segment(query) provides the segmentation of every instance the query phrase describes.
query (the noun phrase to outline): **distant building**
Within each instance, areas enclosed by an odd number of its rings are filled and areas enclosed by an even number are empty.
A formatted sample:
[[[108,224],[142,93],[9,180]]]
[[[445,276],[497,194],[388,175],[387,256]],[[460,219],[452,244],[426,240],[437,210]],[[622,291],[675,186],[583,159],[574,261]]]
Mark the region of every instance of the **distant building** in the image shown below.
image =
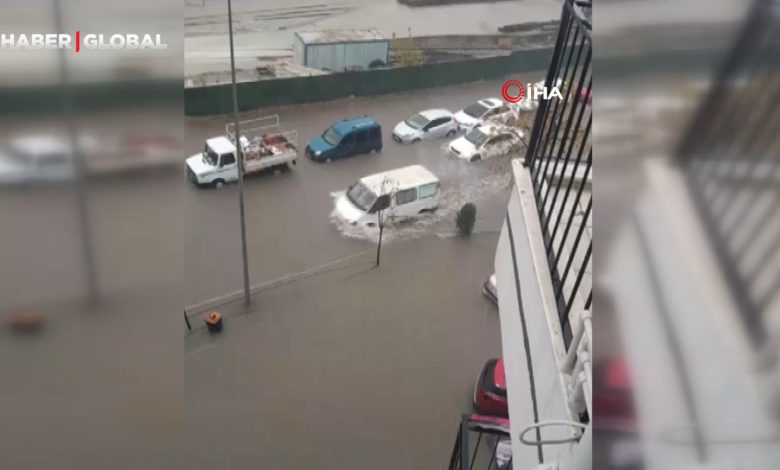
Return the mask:
[[[347,29],[341,30],[305,31],[295,33],[294,50],[294,60],[297,64],[312,68],[338,72],[353,70],[362,70],[387,66],[389,59],[389,53],[390,47],[389,40],[374,29]]]

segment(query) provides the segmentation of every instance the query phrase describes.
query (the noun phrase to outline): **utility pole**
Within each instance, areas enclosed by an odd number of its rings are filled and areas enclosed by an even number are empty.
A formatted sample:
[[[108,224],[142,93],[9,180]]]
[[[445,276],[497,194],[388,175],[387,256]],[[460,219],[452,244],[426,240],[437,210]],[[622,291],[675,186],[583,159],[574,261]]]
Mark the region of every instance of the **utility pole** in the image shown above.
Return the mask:
[[[86,286],[86,300],[88,305],[95,305],[98,301],[98,285],[87,204],[85,169],[84,157],[79,140],[78,129],[78,117],[72,99],[72,93],[65,49],[60,49],[58,52],[60,75],[63,97],[63,112],[67,126],[69,144],[74,166],[75,174],[76,208],[84,267],[84,274]],[[56,33],[65,33],[60,0],[53,0],[55,27]]]
[[[243,181],[244,162],[239,122],[235,62],[233,33],[232,18],[232,9],[231,0],[227,0],[228,8],[228,18],[232,88],[233,109],[235,130],[235,141],[237,168],[238,174],[240,220],[241,240],[243,267],[244,305],[249,307],[250,301],[250,294],[247,249],[246,232],[244,200]]]

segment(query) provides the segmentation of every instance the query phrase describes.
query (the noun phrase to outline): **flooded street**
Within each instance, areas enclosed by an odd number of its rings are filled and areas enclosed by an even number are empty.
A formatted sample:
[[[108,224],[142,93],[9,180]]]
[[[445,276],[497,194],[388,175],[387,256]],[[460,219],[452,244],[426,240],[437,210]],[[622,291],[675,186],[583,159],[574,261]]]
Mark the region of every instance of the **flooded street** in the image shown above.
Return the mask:
[[[274,175],[260,175],[247,178],[245,185],[247,234],[251,285],[257,285],[374,247],[373,234],[350,231],[332,221],[333,195],[344,190],[363,176],[413,164],[422,164],[440,178],[442,191],[439,210],[413,223],[388,229],[383,235],[391,242],[424,236],[446,237],[453,235],[455,212],[467,201],[477,205],[476,232],[492,232],[500,229],[510,188],[509,155],[472,163],[457,159],[443,150],[447,140],[422,142],[414,145],[399,145],[390,138],[394,125],[420,109],[446,107],[455,111],[477,99],[499,94],[501,81],[489,81],[399,95],[344,100],[335,102],[245,113],[242,119],[278,112],[284,129],[298,130],[301,150],[309,137],[320,135],[334,120],[367,114],[373,116],[383,125],[383,152],[326,163],[314,163],[301,155],[295,170]],[[197,188],[188,184],[186,190],[187,278],[186,287],[188,306],[241,288],[241,275],[237,184],[230,184],[220,190]],[[222,134],[228,116],[188,120],[185,146],[190,154],[201,152],[205,139]],[[538,79],[535,74],[518,77],[530,80]]]
[[[247,313],[240,298],[193,310],[193,330],[186,335],[187,464],[194,469],[255,469],[261,461],[263,468],[372,469],[439,469],[447,463],[461,414],[471,410],[474,381],[486,360],[502,354],[497,307],[481,294],[482,284],[493,269],[496,246],[511,188],[510,155],[471,164],[446,153],[446,139],[401,146],[390,138],[395,123],[422,109],[440,107],[456,111],[478,99],[500,94],[501,81],[490,81],[398,95],[355,99],[246,113],[244,119],[278,112],[284,128],[298,131],[301,150],[309,137],[321,134],[334,120],[369,114],[383,126],[383,149],[380,153],[357,156],[328,163],[315,163],[301,155],[294,170],[252,177],[245,181],[250,284],[258,287]],[[241,289],[241,272],[237,184],[230,184],[219,190],[189,186],[185,190],[187,222],[186,297],[191,306]],[[412,222],[386,227],[380,267],[375,267],[376,232],[344,226],[333,218],[333,198],[364,175],[420,163],[437,175],[442,183],[439,209]],[[221,134],[228,116],[187,120],[187,151],[200,152],[205,139]],[[455,235],[455,212],[467,201],[477,204],[476,230],[469,239]],[[203,308],[220,310],[225,316],[225,330],[218,336],[207,333],[201,319]],[[532,74],[518,77],[528,82],[539,78]]]

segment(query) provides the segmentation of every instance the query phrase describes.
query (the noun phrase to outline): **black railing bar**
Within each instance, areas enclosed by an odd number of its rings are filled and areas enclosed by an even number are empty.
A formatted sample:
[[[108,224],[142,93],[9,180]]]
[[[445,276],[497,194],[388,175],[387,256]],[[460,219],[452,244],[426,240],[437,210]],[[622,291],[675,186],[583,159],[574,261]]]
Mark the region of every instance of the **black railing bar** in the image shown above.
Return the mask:
[[[528,145],[525,160],[525,166],[532,170],[535,164],[534,159],[541,135],[540,129],[543,129],[545,116],[548,108],[548,104],[547,100],[540,100],[534,119],[533,131]],[[554,68],[560,60],[560,56],[568,38],[567,34],[562,34],[568,27],[570,20],[568,12],[562,5],[561,14],[561,19],[558,30],[552,57],[545,77],[545,84],[550,83]]]
[[[588,295],[587,299],[585,303],[584,309],[586,310],[590,310],[591,309],[592,299],[592,288]]]
[[[777,86],[773,94],[767,99],[759,99],[764,106],[760,111],[753,113],[755,122],[743,124],[750,127],[755,131],[750,133],[742,133],[747,135],[746,139],[734,139],[740,142],[746,140],[744,147],[738,148],[732,144],[728,151],[736,155],[762,155],[773,142],[777,132],[780,115],[777,110],[777,104],[780,100],[780,86]],[[737,170],[740,162],[748,161],[746,175],[752,175],[761,159],[757,158],[748,159],[732,158],[730,168],[723,168],[724,173]],[[719,212],[721,216],[728,211],[736,198],[723,199],[728,196],[718,196],[712,201],[713,213]],[[723,179],[723,173],[716,178]],[[721,194],[730,192],[724,189]],[[780,73],[776,78],[780,81]],[[766,144],[759,148],[758,144]],[[757,100],[748,100],[749,103]],[[749,109],[750,105],[744,107]],[[774,119],[771,118],[774,113]]]
[[[566,305],[566,308],[564,313],[564,317],[568,319],[569,313],[585,272],[589,260],[592,252],[592,244],[588,244],[588,248],[582,263],[579,270],[577,278]]]
[[[461,451],[460,464],[461,470],[465,470],[465,466],[468,461],[469,447],[469,433],[468,422],[469,416],[465,414],[462,416],[461,429],[461,433],[462,437],[461,444]]]
[[[461,426],[458,426],[458,431],[456,434],[455,444],[454,444],[449,466],[447,470],[457,470],[458,459],[460,455],[461,436],[462,430]]]
[[[760,123],[764,122],[764,114],[773,112],[776,108],[777,96],[773,96],[773,99],[765,99],[754,95],[754,89],[746,87],[740,90],[733,89],[728,98],[728,102],[722,101],[720,116],[727,116],[725,129],[715,129],[712,133],[718,142],[727,142],[726,148],[718,149],[710,145],[707,149],[696,149],[705,163],[699,167],[701,172],[697,177],[699,181],[708,181],[717,180],[716,176],[737,167],[742,153],[738,151],[745,137],[752,143],[751,133],[741,132],[742,139],[738,137],[740,129],[760,129]],[[762,88],[767,84],[776,83],[779,77],[776,68],[772,74],[769,68],[762,69],[766,74]],[[712,155],[707,155],[708,150],[725,158],[712,158]],[[756,103],[765,107],[757,109],[752,104]],[[761,80],[757,78],[753,81],[755,87]],[[741,112],[738,117],[734,111]],[[772,56],[765,58],[771,61]]]
[[[548,151],[548,146],[551,141],[554,148],[557,137],[559,125],[558,120],[558,111],[559,107],[565,111],[565,108],[568,95],[568,89],[567,94],[560,99],[555,99],[553,103],[552,113],[552,117],[546,133],[547,137],[541,150],[541,155],[547,155],[552,154],[552,151]],[[577,44],[577,39],[579,36],[579,27],[575,32],[574,40],[572,42],[572,46],[568,49],[569,53],[566,62],[566,67],[562,69],[559,67],[556,73],[555,83],[561,76],[561,70],[563,70],[563,75],[566,76],[570,67],[572,58]],[[546,171],[549,160],[544,163],[545,167],[542,171],[540,167],[536,167],[536,173],[533,178],[537,181],[541,179]],[[565,81],[560,85],[565,86]],[[582,42],[579,49],[581,52]]]
[[[574,201],[563,233],[561,239],[561,247],[568,236],[571,226],[576,215],[576,210],[579,206],[581,197],[585,186],[587,183],[587,178],[584,178],[579,187]],[[591,170],[592,162],[592,146],[589,150],[587,163],[589,172]],[[556,254],[554,263],[557,265],[560,247],[558,250],[553,250]],[[554,242],[551,243],[550,247],[552,248]],[[589,199],[590,201],[592,198],[592,194]]]
[[[763,323],[757,313],[756,304],[747,291],[745,284],[733,261],[727,254],[727,248],[718,233],[719,228],[715,220],[713,220],[706,204],[697,188],[692,175],[688,172],[682,173],[687,179],[688,192],[695,208],[699,215],[704,226],[704,232],[712,246],[712,252],[716,258],[731,295],[735,302],[736,308],[755,349],[760,349],[767,337],[763,327]]]
[[[472,470],[479,450],[479,445],[480,445],[483,434],[484,433],[480,432],[476,443],[475,446],[472,458],[470,463],[469,470]]]
[[[695,114],[690,126],[680,143],[675,154],[682,159],[690,159],[694,154],[693,150],[699,143],[701,129],[705,127],[710,118],[722,103],[722,97],[725,96],[730,78],[736,73],[745,57],[744,52],[752,47],[757,33],[762,30],[765,23],[772,13],[768,11],[771,2],[763,0],[754,0],[751,9],[734,45],[721,65],[715,75],[713,83]]]
[[[560,24],[552,59],[548,68],[545,80],[545,85],[549,86],[555,79],[559,65],[567,44],[571,21],[570,14],[567,9],[563,5],[561,24]],[[550,104],[548,100],[540,100],[535,119],[533,132],[526,157],[526,164],[531,170],[532,180],[534,180],[536,160],[536,156],[539,144],[543,136]]]
[[[589,43],[592,43],[591,30],[591,24],[587,19],[580,16],[577,11],[574,7],[574,3],[570,0],[564,0],[565,8],[569,8],[574,19],[579,27],[582,28]]]
[[[592,207],[592,197],[588,202],[583,218],[574,240],[573,245],[570,249],[570,253],[565,266],[561,280],[561,284],[564,286],[578,249],[581,239],[586,227],[588,218]],[[561,246],[556,254],[556,265],[560,255],[563,251],[563,247],[565,242],[565,238],[561,244]],[[592,246],[592,241],[588,243],[588,247]]]
[[[756,265],[746,273],[745,280],[746,285],[753,285],[757,279],[768,265],[770,266],[777,267],[777,264],[768,264],[777,260],[777,250],[780,249],[780,231],[774,230],[777,232],[771,240],[771,241],[766,248],[760,251],[760,255],[755,256],[758,261]],[[778,279],[780,279],[780,275],[778,275]]]
[[[589,48],[585,64],[581,70],[581,74],[577,84],[576,91],[572,91],[573,86],[568,87],[567,92],[572,92],[574,95],[573,100],[573,105],[566,124],[563,135],[557,149],[557,153],[553,167],[551,181],[553,180],[564,152],[564,147],[568,143],[567,157],[564,163],[564,167],[569,162],[573,146],[576,142],[578,134],[581,129],[582,118],[588,107],[586,100],[581,99],[581,95],[585,77],[588,75],[592,49]],[[553,185],[548,185],[542,198],[542,207],[546,207],[548,195]],[[556,185],[556,195],[550,209],[550,215],[554,207],[560,185]],[[577,115],[577,121],[572,132],[572,123],[576,113]],[[559,179],[563,181],[564,171]],[[585,146],[585,138],[581,144]],[[543,169],[546,175],[547,168]],[[576,112],[579,106],[579,113]],[[552,149],[551,154],[556,150]],[[568,94],[566,98],[571,98]]]
[[[568,148],[566,152],[566,157],[563,163],[563,169],[559,178],[559,182],[555,187],[554,195],[550,210],[550,215],[555,205],[565,173],[566,167],[570,160],[573,147],[576,142],[584,114],[587,108],[587,102],[580,97],[586,72],[583,68],[583,73],[580,78],[575,95],[575,101],[564,131],[564,135],[568,136],[559,147],[555,162],[553,166],[551,181],[554,180],[555,175],[564,152],[563,143],[568,143]],[[549,184],[542,199],[542,207],[546,205],[547,201],[552,185]],[[572,133],[572,122],[574,118],[574,113],[579,105],[579,113],[577,113],[576,123]],[[586,63],[590,62],[590,50],[586,59]],[[584,139],[581,145],[585,145]],[[575,176],[573,171],[572,176]]]
[[[561,205],[561,209],[565,208],[568,201],[575,178],[575,173],[573,173],[572,177],[570,178],[566,188],[564,198]],[[555,240],[555,236],[560,225],[560,221],[562,220],[563,210],[559,210],[550,238]],[[585,147],[584,142],[579,148],[578,154],[574,166],[574,171],[580,166]],[[591,170],[592,159],[589,159],[586,164],[585,170],[583,174],[584,176],[584,181],[587,180],[587,177]],[[590,133],[592,121],[592,115],[590,115],[585,132],[588,136]],[[552,244],[548,244],[545,248],[549,250]]]
[[[752,224],[750,231],[745,235],[741,244],[733,250],[733,257],[736,259],[740,259],[744,256],[748,248],[752,247],[757,237],[763,233],[761,229],[765,228],[764,222],[768,220],[777,220],[772,218],[777,216],[780,211],[780,192],[778,192],[773,200],[771,204],[765,205],[765,209],[759,215],[755,216],[756,223]]]
[[[493,446],[491,457],[487,467],[487,470],[491,470],[492,469],[492,465],[495,459],[497,450],[497,447],[501,439],[498,437],[496,437],[496,440]]]

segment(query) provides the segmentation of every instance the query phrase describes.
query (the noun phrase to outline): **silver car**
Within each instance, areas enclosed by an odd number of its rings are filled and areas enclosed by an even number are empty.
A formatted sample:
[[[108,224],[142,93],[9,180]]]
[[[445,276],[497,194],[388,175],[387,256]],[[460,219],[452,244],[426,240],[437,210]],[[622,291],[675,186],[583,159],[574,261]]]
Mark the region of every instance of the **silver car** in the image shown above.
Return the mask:
[[[458,126],[453,118],[453,114],[448,110],[444,109],[430,109],[418,113],[397,124],[394,129],[392,136],[395,141],[401,143],[414,143],[422,140],[431,139],[449,138],[457,134]]]

